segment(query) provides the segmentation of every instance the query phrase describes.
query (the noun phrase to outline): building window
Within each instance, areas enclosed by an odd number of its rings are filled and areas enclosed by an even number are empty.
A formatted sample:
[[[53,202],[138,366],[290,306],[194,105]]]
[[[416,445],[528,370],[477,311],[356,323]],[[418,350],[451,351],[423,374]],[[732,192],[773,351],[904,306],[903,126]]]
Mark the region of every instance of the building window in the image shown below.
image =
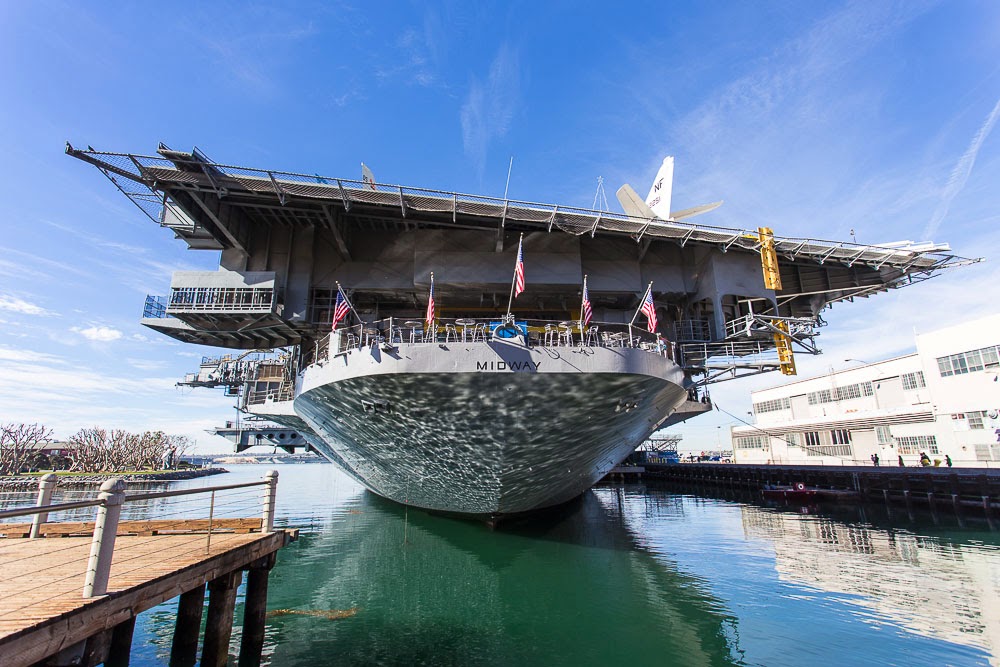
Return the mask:
[[[888,445],[892,443],[890,427],[886,425],[880,425],[875,427],[876,442],[880,445]]]
[[[908,373],[901,375],[903,390],[912,390],[926,387],[923,373],[921,370],[913,373]]]
[[[939,370],[942,377],[969,373],[1000,366],[1000,357],[997,346],[988,347],[943,357],[937,359]]]
[[[871,382],[864,382],[841,387],[837,387],[831,390],[823,390],[807,393],[807,399],[809,404],[814,405],[859,398],[863,396],[871,396],[874,394]]]
[[[922,450],[934,455],[939,453],[936,441],[936,436],[930,435],[922,435],[918,436],[902,436],[897,438],[900,454],[919,454]]]
[[[986,411],[978,411],[965,413],[968,421],[969,430],[984,430],[985,428],[984,420],[986,416]]]
[[[803,432],[806,447],[817,447],[821,445],[821,440],[819,432]]]
[[[822,446],[814,447],[807,450],[807,456],[824,456],[851,457],[852,453],[850,445],[824,445]]]
[[[980,444],[976,444],[975,447],[976,457],[978,461],[995,461],[1000,460],[1000,445]]]
[[[781,398],[779,399],[770,400],[753,403],[753,409],[756,414],[790,409],[790,398]]]
[[[800,444],[799,434],[792,432],[784,435],[783,437],[786,443],[792,446],[799,446]]]
[[[848,429],[835,429],[830,431],[832,445],[848,445],[851,443],[850,432]]]
[[[764,449],[765,447],[764,436],[742,436],[734,438],[734,447],[737,449]]]

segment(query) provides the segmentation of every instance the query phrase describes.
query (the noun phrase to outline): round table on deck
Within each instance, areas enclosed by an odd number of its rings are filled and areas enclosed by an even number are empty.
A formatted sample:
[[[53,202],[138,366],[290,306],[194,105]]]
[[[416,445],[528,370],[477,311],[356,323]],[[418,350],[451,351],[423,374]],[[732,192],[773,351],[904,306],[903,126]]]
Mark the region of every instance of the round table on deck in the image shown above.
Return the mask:
[[[476,320],[468,318],[460,318],[455,320],[455,324],[462,327],[463,342],[466,342],[467,338],[467,328],[476,324]]]
[[[370,344],[374,338],[376,340],[380,337],[381,333],[377,328],[371,327],[362,329],[366,337],[366,344]]]
[[[422,329],[424,322],[422,321],[411,320],[409,321],[405,321],[404,325],[411,328],[411,343],[415,342],[416,338],[417,331]]]

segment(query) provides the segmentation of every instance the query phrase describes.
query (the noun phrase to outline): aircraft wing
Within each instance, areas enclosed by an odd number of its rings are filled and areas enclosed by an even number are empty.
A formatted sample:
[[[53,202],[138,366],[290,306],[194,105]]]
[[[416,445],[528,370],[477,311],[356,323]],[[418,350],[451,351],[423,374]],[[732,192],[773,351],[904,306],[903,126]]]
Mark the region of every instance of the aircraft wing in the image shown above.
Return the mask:
[[[705,204],[674,212],[671,212],[670,219],[674,221],[678,221],[708,212],[720,207],[723,203],[723,201],[718,201],[709,204]]]

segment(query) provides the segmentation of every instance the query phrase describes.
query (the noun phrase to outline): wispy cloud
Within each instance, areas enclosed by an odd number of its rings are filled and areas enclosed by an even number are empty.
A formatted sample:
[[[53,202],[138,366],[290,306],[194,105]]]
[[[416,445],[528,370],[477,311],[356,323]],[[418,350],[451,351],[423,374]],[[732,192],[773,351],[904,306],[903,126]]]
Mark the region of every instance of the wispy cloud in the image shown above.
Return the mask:
[[[0,294],[0,310],[4,310],[28,315],[39,316],[52,315],[51,312],[37,305],[11,295],[6,295]]]
[[[519,54],[505,42],[492,62],[486,82],[482,84],[476,77],[471,80],[468,93],[461,109],[460,115],[465,153],[473,162],[481,178],[490,144],[493,139],[505,136],[519,103],[520,91]]]
[[[942,194],[941,200],[924,230],[923,239],[930,240],[935,235],[944,219],[948,213],[952,202],[965,186],[971,173],[980,149],[992,130],[1000,114],[1000,99],[986,118],[963,155],[954,166]]]
[[[0,360],[31,363],[56,363],[61,364],[66,362],[58,356],[26,349],[19,349],[7,347],[0,347]]]
[[[71,330],[88,339],[94,342],[111,342],[120,339],[124,334],[120,331],[111,327],[101,326],[93,326],[85,329],[74,326]]]

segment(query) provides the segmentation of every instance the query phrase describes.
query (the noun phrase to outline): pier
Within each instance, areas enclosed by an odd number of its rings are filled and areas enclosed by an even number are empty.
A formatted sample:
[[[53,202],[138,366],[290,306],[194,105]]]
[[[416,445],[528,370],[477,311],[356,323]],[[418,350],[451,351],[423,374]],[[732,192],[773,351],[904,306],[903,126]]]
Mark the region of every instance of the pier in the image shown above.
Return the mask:
[[[35,665],[128,665],[137,614],[179,596],[177,617],[170,658],[171,666],[194,666],[201,643],[201,666],[227,665],[237,589],[248,572],[243,628],[238,660],[241,667],[259,665],[263,644],[268,576],[278,550],[297,538],[297,530],[273,528],[277,475],[273,470],[260,482],[151,493],[126,494],[122,480],[107,480],[96,499],[50,504],[56,476],[47,474],[40,483],[37,506],[0,512],[0,520],[28,516],[32,523],[0,523],[0,663],[8,667]],[[209,503],[207,518],[122,518],[123,514],[189,515],[196,495]],[[97,507],[95,520],[47,522],[48,513],[65,513]],[[256,517],[232,516],[260,506],[259,491],[263,490],[263,508]],[[209,600],[203,640],[198,641],[207,587]]]
[[[1000,469],[976,468],[837,466],[765,465],[735,464],[678,464],[647,464],[643,465],[645,478],[754,491],[776,486],[791,486],[800,482],[808,487],[830,492],[831,497],[843,500],[856,500],[904,506],[909,509],[916,505],[935,510],[952,509],[957,513],[968,512],[983,515],[990,519],[1000,516]]]

